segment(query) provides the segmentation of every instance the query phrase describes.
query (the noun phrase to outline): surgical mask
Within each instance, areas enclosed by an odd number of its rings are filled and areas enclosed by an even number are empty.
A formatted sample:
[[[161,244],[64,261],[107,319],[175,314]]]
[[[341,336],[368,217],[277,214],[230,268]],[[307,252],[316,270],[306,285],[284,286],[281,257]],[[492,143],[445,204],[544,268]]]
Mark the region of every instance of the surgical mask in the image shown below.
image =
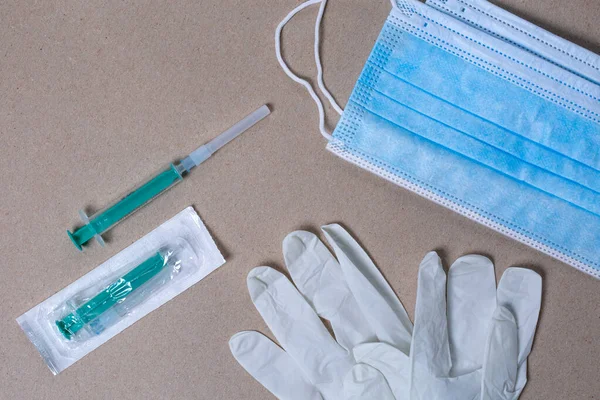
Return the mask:
[[[427,4],[445,13],[461,20],[502,40],[519,47],[595,83],[600,85],[600,63],[597,55],[590,51],[567,41],[519,17],[504,10],[485,0],[426,0]]]
[[[587,54],[586,62],[575,65],[546,51],[553,46],[580,59],[585,50],[554,36],[554,45],[538,45],[533,34],[529,41],[521,35],[517,46],[507,33],[504,39],[486,32],[416,0],[393,0],[393,8],[367,61],[345,109],[335,106],[342,116],[332,136],[324,127],[323,107],[311,86],[291,73],[281,58],[279,36],[283,26],[298,11],[311,4],[321,4],[315,32],[315,57],[319,72],[318,85],[333,102],[323,83],[318,52],[318,29],[326,1],[313,0],[299,6],[281,23],[276,32],[277,57],[287,73],[307,88],[319,106],[321,132],[329,141],[327,148],[340,157],[457,212],[600,279],[600,264],[597,247],[600,242],[600,119],[600,88],[582,65],[600,65],[598,56]],[[485,21],[487,31],[494,32],[503,23],[500,14]]]

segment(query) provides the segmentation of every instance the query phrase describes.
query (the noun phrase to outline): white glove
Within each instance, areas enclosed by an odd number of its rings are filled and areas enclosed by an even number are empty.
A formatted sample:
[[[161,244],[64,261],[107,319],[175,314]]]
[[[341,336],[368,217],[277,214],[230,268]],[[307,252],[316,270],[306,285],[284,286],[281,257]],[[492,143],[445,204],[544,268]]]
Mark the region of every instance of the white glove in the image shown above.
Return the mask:
[[[397,399],[425,400],[448,399],[513,400],[518,398],[526,383],[527,358],[531,350],[541,304],[541,277],[533,271],[520,268],[510,268],[506,270],[496,290],[494,267],[490,260],[482,256],[470,255],[459,258],[450,268],[446,286],[446,275],[436,252],[430,252],[420,265],[413,337],[409,358],[405,351],[384,343],[366,344],[355,347],[354,352],[356,361],[371,365],[384,375]],[[404,383],[407,368],[410,370],[410,390]]]
[[[283,400],[356,400],[361,399],[396,400],[383,376],[375,369],[367,365],[356,363],[350,351],[357,345],[372,342],[382,342],[394,347],[396,352],[408,352],[411,340],[412,325],[402,305],[366,253],[341,226],[335,224],[321,227],[337,256],[337,261],[315,235],[302,231],[293,232],[283,241],[283,252],[287,267],[298,290],[280,273],[268,267],[257,267],[248,275],[248,288],[254,304],[283,349],[258,332],[241,332],[231,337],[230,346],[233,355],[250,374],[277,397]],[[333,339],[319,317],[329,320],[337,340]],[[405,374],[398,377],[408,386],[408,369]]]

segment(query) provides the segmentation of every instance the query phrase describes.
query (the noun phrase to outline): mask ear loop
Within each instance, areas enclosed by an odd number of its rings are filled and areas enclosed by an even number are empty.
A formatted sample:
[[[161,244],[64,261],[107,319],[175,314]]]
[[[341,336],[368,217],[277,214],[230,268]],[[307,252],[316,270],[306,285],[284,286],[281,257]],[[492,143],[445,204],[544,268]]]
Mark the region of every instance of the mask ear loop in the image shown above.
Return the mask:
[[[332,135],[325,127],[325,113],[323,104],[310,83],[293,73],[288,66],[282,56],[281,49],[281,33],[285,25],[298,13],[309,6],[320,3],[320,9],[315,23],[314,36],[315,34],[314,47],[314,56],[317,69],[317,82],[318,86],[336,112],[341,115],[344,111],[337,103],[326,87],[323,80],[323,71],[321,63],[319,51],[320,33],[320,27],[327,0],[308,0],[291,11],[280,23],[277,27],[275,33],[275,44],[277,60],[287,76],[307,89],[312,99],[317,105],[319,116],[319,129],[322,135],[329,141],[332,139]]]

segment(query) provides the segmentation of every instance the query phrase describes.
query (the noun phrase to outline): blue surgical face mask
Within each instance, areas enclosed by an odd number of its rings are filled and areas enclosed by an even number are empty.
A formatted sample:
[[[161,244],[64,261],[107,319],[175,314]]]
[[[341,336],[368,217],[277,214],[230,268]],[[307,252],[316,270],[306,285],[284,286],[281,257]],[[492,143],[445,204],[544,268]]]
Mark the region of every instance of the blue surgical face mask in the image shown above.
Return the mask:
[[[435,8],[413,0],[398,0],[393,7],[336,128],[331,138],[325,130],[321,104],[321,132],[330,139],[327,148],[344,159],[599,278],[600,270],[600,91],[599,57],[538,28],[525,38],[521,31],[528,23],[504,12],[482,8],[488,2],[468,0],[459,8],[445,0],[430,0]],[[319,24],[326,1],[313,0],[302,5],[320,3]],[[324,87],[319,69],[319,86],[331,98]],[[452,15],[462,12],[462,21]],[[278,28],[278,33],[294,12]],[[318,98],[306,82],[313,98]],[[506,23],[515,28],[504,29]],[[319,67],[318,53],[315,49],[316,60]]]
[[[597,55],[590,51],[567,41],[531,23],[512,14],[485,0],[426,0],[427,4],[474,27],[546,60],[597,84],[600,84],[600,61]]]

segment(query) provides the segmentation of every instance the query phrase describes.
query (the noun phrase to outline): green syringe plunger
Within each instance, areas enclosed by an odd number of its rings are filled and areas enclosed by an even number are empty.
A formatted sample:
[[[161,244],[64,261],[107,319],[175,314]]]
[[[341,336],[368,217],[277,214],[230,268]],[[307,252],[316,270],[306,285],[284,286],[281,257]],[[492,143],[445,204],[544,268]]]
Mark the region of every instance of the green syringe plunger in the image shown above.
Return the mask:
[[[160,173],[147,182],[104,210],[89,217],[83,210],[78,212],[85,225],[72,232],[67,230],[68,235],[77,249],[82,250],[82,245],[94,238],[103,246],[104,242],[101,235],[113,226],[133,213],[159,195],[182,180],[185,175],[208,158],[216,151],[264,118],[270,113],[269,107],[264,105],[208,143],[200,147],[176,164],[171,164],[168,169]]]

